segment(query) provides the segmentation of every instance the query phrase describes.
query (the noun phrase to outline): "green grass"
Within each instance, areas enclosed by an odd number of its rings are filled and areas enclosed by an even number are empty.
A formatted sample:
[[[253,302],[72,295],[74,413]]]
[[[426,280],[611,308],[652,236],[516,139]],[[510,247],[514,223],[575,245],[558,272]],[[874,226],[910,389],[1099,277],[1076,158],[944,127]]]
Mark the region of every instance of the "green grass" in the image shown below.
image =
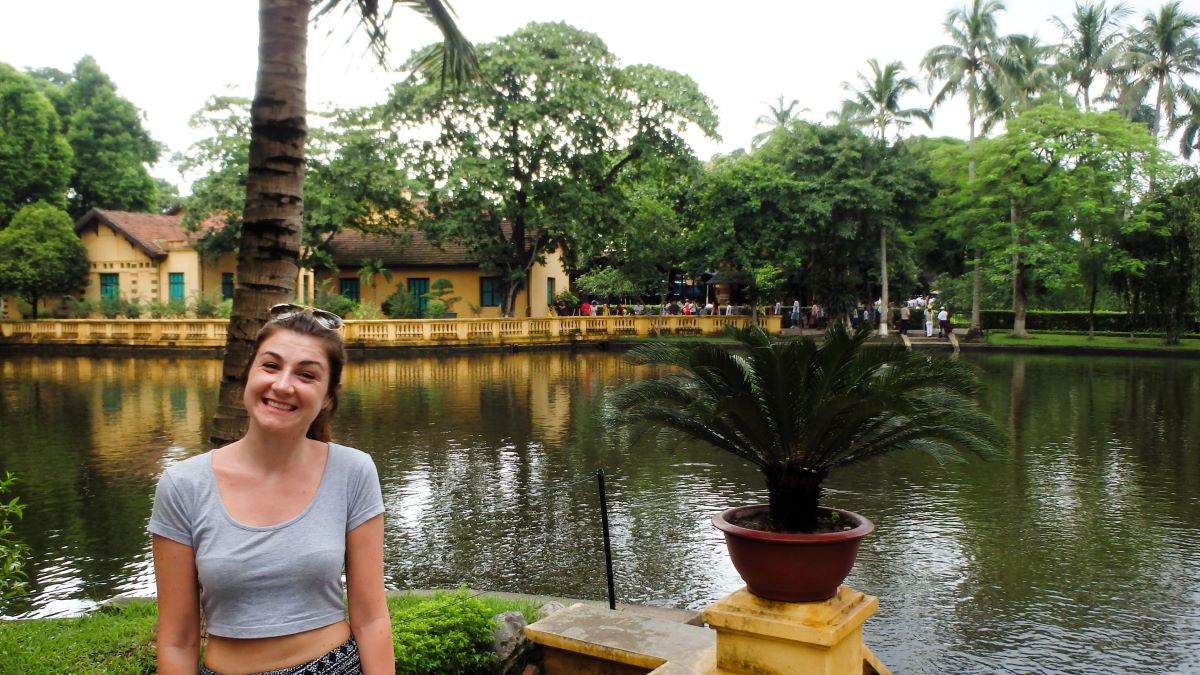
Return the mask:
[[[1140,337],[1131,339],[1126,336],[1098,336],[1091,338],[1085,335],[1077,335],[1046,333],[1032,333],[1030,338],[1025,339],[1009,337],[1005,332],[997,330],[988,331],[986,340],[988,344],[1003,346],[1040,346],[1058,348],[1138,349],[1149,350],[1192,351],[1200,350],[1200,340],[1183,340],[1177,345],[1167,345],[1160,337]]]
[[[158,616],[154,602],[133,602],[123,607],[104,607],[92,614],[79,618],[0,622],[0,675],[110,675],[151,674],[155,672],[154,624]],[[464,643],[446,638],[463,625],[476,634],[473,645],[483,645],[482,636],[486,630],[486,644],[490,648],[491,634],[487,622],[497,613],[520,610],[529,622],[535,621],[539,603],[482,596],[474,597],[462,590],[426,596],[400,595],[388,599],[396,636],[398,653],[412,653],[426,672],[441,672],[432,664],[458,664],[470,659],[484,664],[491,657],[490,653],[480,658],[475,654],[444,654],[457,647],[470,648]],[[446,672],[468,672],[465,668],[453,665]],[[431,630],[436,631],[437,639],[424,638]],[[405,640],[414,640],[421,643],[410,647]]]
[[[84,675],[155,673],[155,650],[153,642],[153,629],[157,616],[155,603],[140,602],[119,608],[104,608],[86,617],[70,619],[58,619],[0,623],[0,675],[47,675],[65,673]]]

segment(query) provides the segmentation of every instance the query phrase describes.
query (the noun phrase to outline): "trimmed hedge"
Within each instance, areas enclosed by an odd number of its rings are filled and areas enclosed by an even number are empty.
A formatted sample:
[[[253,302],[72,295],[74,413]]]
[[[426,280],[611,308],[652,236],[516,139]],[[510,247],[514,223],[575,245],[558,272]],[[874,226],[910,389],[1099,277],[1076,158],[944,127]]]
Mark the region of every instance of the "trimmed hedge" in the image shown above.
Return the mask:
[[[1085,311],[1053,311],[1031,310],[1026,312],[1026,329],[1031,330],[1056,331],[1088,331],[1089,313]],[[1157,316],[1138,316],[1131,324],[1131,316],[1126,312],[1096,311],[1095,316],[1095,331],[1127,333],[1131,330],[1153,332],[1163,324]],[[1013,312],[1009,310],[981,310],[981,325],[986,330],[1010,330],[1013,324]]]

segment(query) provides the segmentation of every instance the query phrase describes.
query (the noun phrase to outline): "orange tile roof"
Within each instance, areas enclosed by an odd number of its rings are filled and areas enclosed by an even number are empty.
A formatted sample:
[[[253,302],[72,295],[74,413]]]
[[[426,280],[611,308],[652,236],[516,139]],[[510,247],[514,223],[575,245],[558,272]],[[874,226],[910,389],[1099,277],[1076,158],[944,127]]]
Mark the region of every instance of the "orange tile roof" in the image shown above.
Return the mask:
[[[174,241],[194,241],[200,234],[184,229],[182,215],[176,214],[172,215],[128,212],[93,208],[78,219],[74,229],[78,233],[91,226],[103,223],[126,238],[130,243],[144,251],[151,259],[160,260],[166,257],[167,251],[162,247],[161,242]],[[209,230],[222,225],[219,219],[209,219],[200,225],[201,230]]]
[[[366,234],[346,228],[334,235],[326,244],[335,264],[341,267],[360,267],[364,260],[382,260],[385,267],[422,266],[478,266],[478,260],[469,254],[463,245],[449,241],[440,246],[434,246],[420,230],[409,230],[397,236]]]

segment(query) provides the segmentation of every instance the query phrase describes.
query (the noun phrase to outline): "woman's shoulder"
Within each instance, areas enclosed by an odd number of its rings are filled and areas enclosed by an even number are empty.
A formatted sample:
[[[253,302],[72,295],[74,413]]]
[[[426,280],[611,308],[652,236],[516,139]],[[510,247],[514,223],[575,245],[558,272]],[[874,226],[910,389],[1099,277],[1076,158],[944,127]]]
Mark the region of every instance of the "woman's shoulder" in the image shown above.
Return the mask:
[[[329,450],[331,463],[343,467],[359,467],[368,465],[373,466],[374,462],[372,458],[368,453],[353,447],[343,445],[333,442],[329,442]]]
[[[211,450],[209,450],[174,463],[167,467],[163,473],[170,475],[174,480],[187,479],[193,479],[210,475],[211,459]]]

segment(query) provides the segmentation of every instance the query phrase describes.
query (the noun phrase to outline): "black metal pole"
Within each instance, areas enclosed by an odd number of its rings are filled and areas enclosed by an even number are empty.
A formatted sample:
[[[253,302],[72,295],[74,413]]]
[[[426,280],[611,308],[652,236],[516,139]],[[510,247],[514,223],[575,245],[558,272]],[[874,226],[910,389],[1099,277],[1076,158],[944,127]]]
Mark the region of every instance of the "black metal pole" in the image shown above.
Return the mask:
[[[602,525],[606,570],[608,598],[610,610],[616,610],[614,580],[610,539],[608,513],[606,495],[605,478],[603,469],[597,469],[596,474],[598,482],[599,497],[602,520]]]

